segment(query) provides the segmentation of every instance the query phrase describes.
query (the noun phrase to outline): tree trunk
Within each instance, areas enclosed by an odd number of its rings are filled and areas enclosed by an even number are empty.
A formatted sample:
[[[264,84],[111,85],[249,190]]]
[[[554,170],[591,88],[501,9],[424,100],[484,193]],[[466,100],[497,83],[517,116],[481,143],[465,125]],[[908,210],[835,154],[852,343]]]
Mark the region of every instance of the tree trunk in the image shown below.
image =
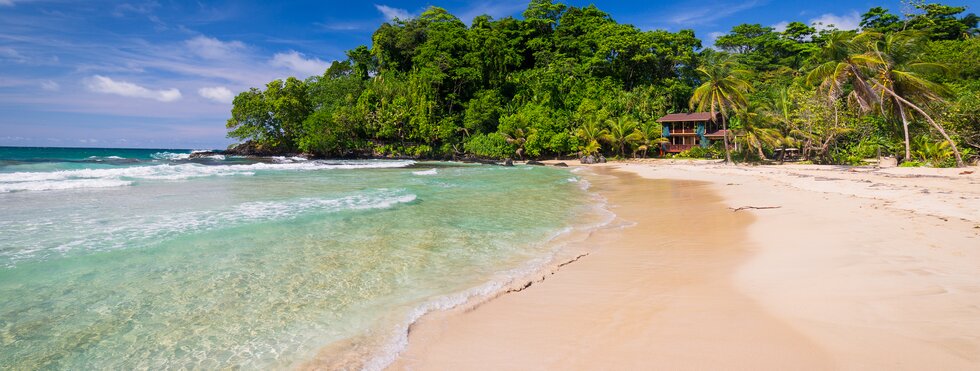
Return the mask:
[[[896,94],[893,90],[876,83],[878,85],[897,100],[905,104],[920,114],[935,128],[939,131],[944,138],[950,145],[953,151],[956,161],[958,167],[965,167],[965,165],[958,149],[955,143],[948,135],[944,129],[937,123],[923,110],[919,107],[911,102]]]
[[[732,161],[730,152],[727,125],[726,119],[724,115],[722,115],[722,121],[723,129],[725,132],[724,137],[724,141],[726,160],[726,164],[732,164]]]
[[[899,103],[898,106],[899,111],[903,126],[904,137],[905,143],[905,157],[904,161],[911,161],[910,142],[910,137],[908,128],[909,124],[905,111],[901,103]]]

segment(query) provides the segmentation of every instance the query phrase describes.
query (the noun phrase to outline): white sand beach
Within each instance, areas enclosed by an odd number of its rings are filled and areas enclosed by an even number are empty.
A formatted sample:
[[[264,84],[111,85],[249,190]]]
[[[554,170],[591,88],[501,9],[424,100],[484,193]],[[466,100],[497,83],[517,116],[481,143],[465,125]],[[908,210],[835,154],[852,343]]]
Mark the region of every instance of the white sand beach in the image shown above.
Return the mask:
[[[594,189],[608,199],[612,211],[631,226],[596,231],[584,242],[592,253],[572,263],[545,273],[532,285],[476,306],[428,315],[411,329],[408,348],[390,368],[416,370],[475,369],[857,369],[955,370],[980,369],[980,171],[976,167],[963,169],[855,168],[793,165],[773,166],[727,166],[712,162],[676,162],[659,160],[622,162],[591,167]]]

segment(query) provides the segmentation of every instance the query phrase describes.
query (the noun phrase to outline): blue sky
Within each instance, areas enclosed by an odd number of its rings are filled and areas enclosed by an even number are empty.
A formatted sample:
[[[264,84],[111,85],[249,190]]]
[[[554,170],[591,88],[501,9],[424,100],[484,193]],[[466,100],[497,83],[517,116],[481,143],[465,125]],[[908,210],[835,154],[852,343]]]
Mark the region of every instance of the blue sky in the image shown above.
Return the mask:
[[[390,17],[411,17],[430,5],[441,6],[467,22],[481,13],[499,17],[521,14],[527,2],[509,0],[488,2],[464,0],[430,1],[311,1],[307,2],[237,1],[220,2],[174,1],[119,2],[92,0],[0,0],[0,145],[33,146],[187,148],[222,148],[232,142],[225,138],[224,123],[229,114],[232,96],[243,90],[285,76],[304,77],[322,72],[332,60],[344,58],[344,51],[360,44],[369,44],[372,31]],[[774,26],[790,21],[834,23],[840,28],[856,27],[860,14],[874,6],[884,6],[898,13],[902,4],[891,0],[768,1],[764,0],[657,0],[653,1],[609,1],[595,3],[620,22],[633,24],[643,29],[693,29],[706,45],[735,25],[748,22]],[[568,1],[572,5],[589,5],[588,1]],[[950,5],[963,5],[964,0],[948,1]]]

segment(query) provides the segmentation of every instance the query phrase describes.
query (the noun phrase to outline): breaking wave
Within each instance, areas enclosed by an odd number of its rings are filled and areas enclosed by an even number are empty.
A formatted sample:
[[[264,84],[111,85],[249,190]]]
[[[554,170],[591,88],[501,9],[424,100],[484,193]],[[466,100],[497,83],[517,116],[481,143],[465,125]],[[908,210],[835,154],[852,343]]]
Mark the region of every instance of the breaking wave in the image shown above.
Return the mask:
[[[62,220],[0,221],[0,227],[17,230],[34,231],[41,229],[48,231],[69,228],[78,232],[74,235],[69,233],[45,233],[44,236],[72,236],[66,239],[38,237],[25,241],[4,241],[0,237],[0,246],[6,243],[16,244],[23,247],[16,252],[0,249],[0,256],[10,264],[21,260],[66,253],[74,250],[103,251],[134,247],[146,247],[167,239],[192,233],[256,223],[289,220],[308,214],[323,214],[350,211],[391,208],[399,204],[411,203],[416,200],[417,196],[404,190],[376,189],[336,198],[306,198],[283,200],[245,202],[223,210],[186,212],[182,213],[108,220],[104,219]]]
[[[258,171],[313,171],[339,169],[395,168],[411,166],[415,161],[305,161],[286,163],[265,163],[211,166],[190,163],[112,168],[67,170],[44,172],[24,172],[0,173],[0,192],[59,190],[82,188],[97,188],[116,187],[132,185],[135,181],[148,180],[183,180],[192,178],[216,176],[249,176]]]

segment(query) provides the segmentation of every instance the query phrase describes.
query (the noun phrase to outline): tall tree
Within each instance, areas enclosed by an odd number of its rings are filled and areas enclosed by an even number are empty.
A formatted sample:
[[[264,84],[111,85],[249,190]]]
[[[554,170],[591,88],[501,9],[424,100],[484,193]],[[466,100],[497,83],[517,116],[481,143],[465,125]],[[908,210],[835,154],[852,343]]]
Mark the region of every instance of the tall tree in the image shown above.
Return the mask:
[[[751,85],[739,76],[747,73],[747,71],[739,70],[734,62],[729,56],[715,53],[708,53],[702,66],[697,69],[702,78],[702,84],[695,90],[690,102],[690,108],[702,111],[708,111],[714,117],[721,116],[723,130],[725,131],[724,139],[726,163],[732,163],[727,120],[729,114],[743,108],[747,105],[745,93],[752,89]]]

